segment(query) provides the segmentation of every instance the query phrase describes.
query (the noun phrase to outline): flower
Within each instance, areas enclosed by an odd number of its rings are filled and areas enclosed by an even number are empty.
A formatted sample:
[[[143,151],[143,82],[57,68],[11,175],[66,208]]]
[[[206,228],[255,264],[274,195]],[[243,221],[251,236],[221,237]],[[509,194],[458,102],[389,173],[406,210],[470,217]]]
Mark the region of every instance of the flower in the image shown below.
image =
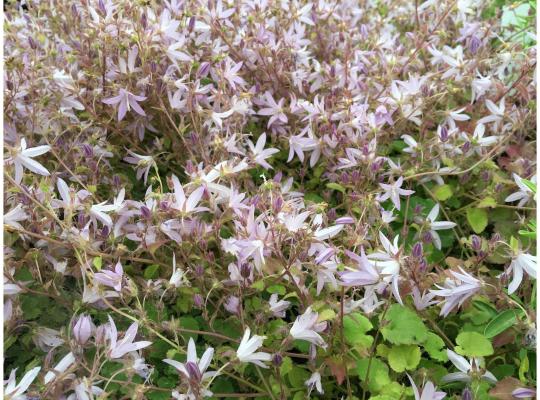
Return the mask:
[[[267,107],[260,109],[258,113],[260,115],[267,116],[271,116],[268,122],[267,126],[270,127],[274,122],[278,121],[284,124],[288,122],[288,119],[284,112],[283,106],[285,99],[281,98],[277,104],[270,93],[271,92],[266,92],[265,95],[266,103]]]
[[[385,252],[377,252],[369,254],[366,258],[375,260],[375,266],[379,271],[380,274],[384,276],[383,279],[386,284],[391,284],[391,289],[394,296],[399,303],[403,305],[399,290],[400,266],[400,254],[398,242],[399,240],[399,235],[395,236],[393,243],[381,232],[379,232],[379,239],[385,250]]]
[[[280,318],[284,318],[286,313],[284,312],[287,310],[291,303],[289,301],[283,300],[279,300],[278,302],[278,294],[274,293],[275,294],[272,294],[269,300],[270,311],[272,312],[274,316]]]
[[[202,197],[204,193],[205,188],[201,186],[192,192],[187,199],[182,186],[177,176],[172,174],[172,180],[174,189],[174,193],[175,201],[171,206],[173,208],[180,211],[183,214],[187,214],[200,212],[209,210],[208,208],[202,207],[197,206]]]
[[[170,279],[169,282],[170,285],[177,288],[181,286],[185,279],[185,273],[181,268],[177,268],[176,261],[176,257],[174,253],[173,255],[173,271]]]
[[[415,398],[415,400],[441,400],[446,397],[446,393],[442,392],[437,392],[435,387],[433,383],[429,381],[425,383],[421,395],[412,378],[407,374],[408,378],[411,383]]]
[[[119,104],[117,118],[120,122],[125,116],[128,111],[131,111],[131,107],[138,114],[142,116],[146,116],[145,111],[139,106],[138,102],[146,100],[146,96],[138,96],[131,93],[124,89],[120,88],[119,90],[119,94],[116,96],[102,100],[104,104],[113,105]]]
[[[16,155],[14,156],[13,161],[15,168],[15,183],[21,183],[23,175],[24,168],[40,175],[46,176],[50,175],[49,171],[41,164],[33,159],[33,158],[46,153],[52,149],[49,145],[43,145],[31,148],[27,148],[27,144],[25,138],[22,138],[19,147],[16,151]]]
[[[341,280],[341,285],[346,286],[363,286],[375,284],[379,281],[379,274],[376,269],[365,255],[363,246],[361,248],[361,255],[359,256],[347,250],[345,252],[352,260],[356,262],[357,266],[356,270],[352,271],[347,271],[339,273]]]
[[[306,380],[304,384],[308,387],[308,396],[310,395],[312,390],[315,388],[319,394],[324,394],[321,381],[321,376],[319,372],[314,372],[310,377],[310,378]]]
[[[441,230],[453,229],[456,225],[456,223],[448,221],[435,221],[439,213],[440,207],[438,203],[432,208],[427,217],[427,220],[429,224],[429,232],[433,241],[435,247],[440,250],[441,248],[441,241],[440,237],[436,231]]]
[[[441,382],[446,383],[456,381],[465,382],[469,382],[472,380],[470,375],[478,371],[483,372],[482,365],[483,367],[483,358],[474,358],[470,361],[451,350],[447,349],[447,354],[449,359],[460,372],[452,373],[445,375],[441,380]],[[495,384],[498,380],[491,372],[486,371],[482,374],[481,378]]]
[[[279,150],[275,148],[271,148],[265,149],[264,148],[266,141],[266,133],[262,133],[258,139],[255,146],[252,141],[248,139],[248,145],[250,148],[254,161],[261,166],[266,169],[272,169],[271,165],[265,161],[274,154],[279,152]]]
[[[509,267],[509,271],[506,273],[512,272],[513,278],[508,287],[508,294],[513,294],[519,287],[522,281],[523,277],[523,271],[525,271],[531,278],[536,279],[537,257],[527,253],[524,253],[520,251],[513,259]]]
[[[518,175],[514,173],[513,176],[515,183],[518,185],[519,189],[518,191],[511,194],[505,198],[505,202],[513,202],[519,200],[518,207],[523,207],[527,203],[528,203],[532,196],[533,192],[531,188],[525,184],[523,178],[519,177]],[[530,181],[535,184],[536,184],[537,179],[535,174]]]
[[[322,337],[318,333],[326,329],[326,322],[317,323],[319,313],[312,311],[311,306],[307,308],[303,314],[297,317],[290,331],[290,335],[295,339],[305,340],[309,342],[322,347],[325,348],[326,344]]]
[[[242,362],[250,362],[264,368],[269,368],[261,361],[271,361],[271,354],[264,352],[254,352],[261,347],[266,336],[262,336],[254,335],[250,339],[250,328],[248,327],[245,331],[242,339],[236,353],[237,358]]]
[[[127,151],[130,156],[124,158],[123,160],[129,163],[137,166],[136,174],[136,178],[139,179],[144,175],[144,184],[146,185],[149,172],[152,167],[155,166],[155,162],[152,156],[145,156],[137,154],[128,149]]]
[[[23,377],[17,385],[16,380],[16,373],[17,369],[12,370],[8,379],[4,383],[4,399],[9,400],[26,400],[27,396],[24,394],[28,388],[36,378],[40,371],[42,367],[35,367],[28,371]]]
[[[459,307],[469,298],[479,291],[482,286],[482,282],[468,274],[460,267],[461,273],[450,271],[450,274],[454,277],[453,279],[447,278],[443,286],[436,285],[440,290],[429,290],[437,296],[445,298],[443,307],[441,309],[440,315],[446,317],[455,307]]]
[[[190,391],[199,387],[201,383],[215,376],[218,372],[212,371],[206,372],[207,368],[209,367],[213,357],[214,352],[214,348],[211,347],[207,348],[200,359],[197,356],[195,343],[191,337],[188,342],[187,361],[183,363],[170,359],[164,359],[163,361],[177,369],[188,382],[190,386]],[[203,396],[211,396],[212,392],[206,391]]]
[[[376,198],[377,200],[382,202],[390,198],[397,210],[400,210],[400,195],[409,196],[415,193],[413,190],[401,189],[403,182],[403,177],[399,177],[397,181],[392,184],[388,184],[380,183],[380,187],[386,192]]]
[[[134,323],[129,327],[120,341],[118,341],[118,334],[116,326],[113,320],[109,314],[109,324],[107,332],[110,342],[108,354],[111,359],[115,359],[122,358],[125,354],[150,346],[153,342],[145,341],[133,342],[137,334],[138,328],[138,323]]]
[[[531,399],[535,397],[536,397],[536,391],[535,389],[527,388],[517,388],[511,393],[514,398],[523,399]]]
[[[114,271],[108,270],[103,270],[103,272],[95,273],[93,278],[98,282],[102,284],[107,286],[112,287],[118,292],[120,292],[122,288],[123,274],[123,267],[119,261],[115,266]]]
[[[29,216],[22,208],[22,204],[18,204],[17,206],[12,209],[3,216],[3,223],[14,228],[22,230],[23,228],[19,222],[27,220]]]

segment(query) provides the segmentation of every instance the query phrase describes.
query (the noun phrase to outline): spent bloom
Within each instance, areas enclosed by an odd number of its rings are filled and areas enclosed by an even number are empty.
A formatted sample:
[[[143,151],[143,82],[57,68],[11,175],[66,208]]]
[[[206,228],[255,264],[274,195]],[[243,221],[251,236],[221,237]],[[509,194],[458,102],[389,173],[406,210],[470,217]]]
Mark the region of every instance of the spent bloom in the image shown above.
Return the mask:
[[[271,354],[264,352],[256,352],[262,345],[264,340],[267,336],[262,336],[254,335],[250,338],[251,332],[249,326],[245,331],[236,353],[238,359],[242,362],[249,362],[257,365],[264,368],[269,368],[262,361],[271,361]]]
[[[305,384],[308,388],[308,396],[309,396],[314,388],[316,389],[319,394],[324,394],[324,389],[323,391],[321,380],[321,376],[319,372],[314,372],[310,377],[310,378],[305,381]]]

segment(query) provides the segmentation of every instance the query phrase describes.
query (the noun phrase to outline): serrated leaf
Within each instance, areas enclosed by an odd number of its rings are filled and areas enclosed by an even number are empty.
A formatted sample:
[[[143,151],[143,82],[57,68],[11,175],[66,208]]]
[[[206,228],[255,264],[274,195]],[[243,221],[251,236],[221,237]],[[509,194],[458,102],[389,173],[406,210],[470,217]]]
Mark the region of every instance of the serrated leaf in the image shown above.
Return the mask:
[[[417,367],[419,362],[420,362],[421,352],[419,347],[415,345],[398,345],[392,347],[388,353],[388,361],[390,366],[394,371],[399,372],[403,372],[406,370],[413,370]]]
[[[470,357],[480,357],[492,355],[494,352],[491,342],[483,335],[479,333],[475,332],[461,332],[457,337],[455,342],[459,345],[455,347],[455,351],[459,354]]]
[[[445,350],[445,344],[443,340],[439,336],[432,332],[428,332],[427,338],[423,345],[424,348],[431,358],[440,361],[447,361],[448,359],[447,354]]]
[[[479,234],[483,232],[486,227],[488,223],[488,214],[486,210],[482,208],[468,208],[466,212],[467,221],[475,233]]]

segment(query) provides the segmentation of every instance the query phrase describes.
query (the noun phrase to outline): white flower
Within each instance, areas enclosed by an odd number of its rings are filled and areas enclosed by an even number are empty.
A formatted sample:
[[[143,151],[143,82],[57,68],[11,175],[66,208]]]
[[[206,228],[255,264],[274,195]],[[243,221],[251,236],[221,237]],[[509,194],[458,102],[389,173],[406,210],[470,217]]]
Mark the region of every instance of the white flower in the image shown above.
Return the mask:
[[[264,149],[266,142],[266,133],[262,133],[258,139],[255,146],[252,141],[248,139],[247,143],[251,150],[254,161],[261,166],[266,169],[272,169],[271,165],[265,160],[270,157],[274,154],[279,152],[279,150],[275,148]]]
[[[430,231],[429,232],[433,240],[435,247],[440,250],[441,248],[441,241],[440,237],[436,231],[441,230],[453,229],[456,225],[456,223],[448,221],[435,221],[439,213],[440,207],[438,203],[437,203],[428,214],[427,219],[429,223],[429,227]]]
[[[513,278],[511,282],[508,287],[508,294],[514,293],[519,287],[522,281],[523,277],[523,271],[525,271],[531,278],[536,279],[537,257],[523,252],[519,252],[517,256],[514,257],[509,267],[508,274],[511,270],[513,274]]]
[[[386,200],[390,198],[397,210],[400,210],[400,195],[409,196],[416,192],[412,190],[402,189],[401,187],[403,183],[403,177],[399,177],[397,181],[391,184],[387,184],[381,183],[379,185],[385,192],[377,197],[377,200],[381,202]]]
[[[271,361],[271,354],[264,352],[254,352],[261,347],[266,336],[262,336],[254,335],[250,339],[250,328],[248,327],[245,332],[242,339],[240,344],[236,352],[237,358],[242,362],[250,362],[264,368],[269,368],[261,361]]]
[[[456,307],[460,307],[465,301],[476,293],[481,289],[482,285],[481,281],[468,274],[460,267],[461,273],[450,271],[454,278],[454,279],[447,278],[443,286],[436,285],[440,290],[429,290],[437,296],[445,298],[443,307],[441,309],[440,315],[445,317]]]
[[[281,318],[285,317],[285,311],[287,310],[291,303],[289,301],[283,300],[279,300],[278,302],[278,294],[274,293],[275,294],[272,294],[269,300],[270,311],[274,314],[275,317]]]
[[[484,137],[485,129],[485,125],[481,123],[477,124],[477,125],[473,134],[472,143],[480,147],[485,147],[490,146],[496,143],[499,139],[500,138],[496,136],[492,136]]]
[[[460,372],[452,373],[445,375],[441,380],[441,382],[446,383],[455,381],[466,382],[470,382],[471,378],[470,373],[481,370],[483,362],[483,358],[474,358],[469,361],[451,350],[447,349],[447,354],[449,359]],[[496,377],[489,371],[485,371],[482,376],[482,378],[492,383],[496,383],[497,381]]]
[[[431,381],[427,381],[424,385],[422,392],[420,393],[416,385],[411,377],[407,374],[408,378],[411,383],[414,395],[416,400],[441,400],[446,397],[446,393],[436,391],[436,387],[434,385]]]
[[[378,270],[380,274],[384,276],[383,281],[387,284],[391,284],[391,290],[396,300],[401,304],[403,304],[400,296],[399,289],[400,268],[399,247],[398,243],[399,239],[399,235],[395,236],[393,243],[381,232],[379,232],[379,239],[385,250],[385,252],[377,252],[369,254],[367,258],[371,260],[375,260],[375,266]]]
[[[4,392],[4,400],[26,400],[27,396],[24,394],[28,388],[35,379],[39,373],[42,367],[35,367],[26,373],[18,384],[16,384],[16,369],[12,370],[8,379],[5,383]]]
[[[326,322],[317,323],[318,316],[317,312],[312,311],[311,307],[308,307],[304,313],[297,317],[290,331],[290,335],[295,339],[305,340],[325,348],[326,345],[323,338],[317,333],[323,331],[326,327]]]
[[[3,221],[5,225],[11,226],[17,229],[23,229],[19,222],[24,221],[29,218],[27,213],[22,209],[22,204],[18,204],[17,206],[5,214],[4,213]]]
[[[418,144],[415,139],[411,136],[406,134],[401,136],[401,137],[408,146],[407,148],[403,149],[403,153],[404,152],[411,154],[416,154],[416,152],[418,148]]]
[[[33,159],[33,158],[46,153],[50,151],[51,147],[47,145],[38,146],[33,148],[27,148],[26,140],[23,137],[20,142],[20,146],[17,150],[17,154],[14,156],[13,160],[15,168],[15,179],[16,183],[20,183],[22,180],[24,168],[40,175],[46,176],[50,175],[49,171],[41,164]]]
[[[319,394],[324,394],[321,381],[321,376],[319,372],[314,372],[309,379],[305,381],[305,385],[308,387],[308,397],[311,393],[311,392],[315,387]]]
[[[494,129],[496,129],[500,121],[504,118],[505,110],[505,99],[503,98],[500,102],[498,106],[490,100],[486,99],[485,105],[491,113],[491,114],[485,117],[481,118],[478,122],[480,124],[484,124],[488,123],[495,122]]]
[[[169,284],[177,288],[181,286],[185,279],[185,273],[181,268],[177,268],[175,254],[173,254],[173,272],[171,277],[169,281]]]
[[[194,385],[198,388],[201,383],[215,376],[218,373],[214,371],[205,372],[209,366],[213,358],[214,350],[211,346],[205,351],[200,359],[197,356],[195,344],[192,337],[188,341],[187,360],[185,364],[171,359],[164,359],[163,361],[177,369],[189,383]],[[210,391],[206,390],[203,395],[206,396],[211,396],[212,394]],[[191,394],[191,389],[189,394]]]
[[[138,324],[135,322],[129,327],[120,341],[118,341],[118,333],[113,319],[109,316],[108,336],[110,340],[109,355],[111,359],[122,358],[127,353],[141,349],[150,346],[153,342],[147,341],[133,342],[137,334],[138,328]]]
[[[197,206],[202,197],[204,193],[205,188],[202,186],[192,192],[187,199],[182,186],[177,176],[173,174],[172,178],[174,190],[175,201],[171,207],[182,212],[180,213],[186,214],[200,212],[208,210],[208,208],[202,207]]]
[[[513,176],[515,182],[519,188],[519,191],[513,193],[506,197],[505,202],[513,202],[519,200],[518,207],[522,207],[530,200],[532,195],[533,195],[533,191],[523,182],[523,178],[519,177],[518,175],[514,173]],[[535,174],[530,180],[532,183],[536,184],[537,178]]]

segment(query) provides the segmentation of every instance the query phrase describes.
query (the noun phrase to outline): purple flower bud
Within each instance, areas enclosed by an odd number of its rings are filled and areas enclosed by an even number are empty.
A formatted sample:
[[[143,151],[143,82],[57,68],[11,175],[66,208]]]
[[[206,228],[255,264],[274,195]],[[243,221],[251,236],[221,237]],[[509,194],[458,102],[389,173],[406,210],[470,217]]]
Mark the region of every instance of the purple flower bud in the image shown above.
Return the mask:
[[[79,15],[77,7],[75,4],[72,4],[71,9],[71,11],[74,17],[77,18],[79,17]]]
[[[196,172],[196,170],[191,160],[188,160],[186,163],[186,165],[185,169],[187,174],[192,174]]]
[[[489,240],[494,244],[499,241],[501,240],[501,235],[497,232],[493,234],[491,239]]]
[[[429,232],[425,232],[422,237],[422,241],[427,244],[432,242],[433,238],[431,233]]]
[[[480,48],[482,44],[481,40],[474,35],[470,38],[469,45],[469,50],[470,50],[472,54],[476,54],[479,48]]]
[[[279,213],[281,210],[283,206],[284,202],[283,198],[279,196],[280,197],[276,197],[273,199],[272,208],[274,212],[275,213]]]
[[[84,156],[88,158],[93,157],[93,148],[89,145],[85,143],[85,144],[82,145],[82,148]]]
[[[419,264],[419,272],[423,273],[424,272],[426,271],[428,264],[426,259],[424,258],[423,257]]]
[[[490,172],[488,171],[483,171],[481,175],[481,179],[485,182],[488,182],[490,179]]]
[[[104,324],[106,325],[100,325],[95,331],[94,337],[97,345],[101,345],[105,344],[108,338],[108,333],[109,329],[108,324]]]
[[[151,61],[150,64],[150,70],[154,75],[157,72],[158,66],[156,62],[155,61]]]
[[[74,326],[72,331],[74,339],[78,344],[83,345],[88,341],[92,334],[93,326],[91,318],[87,314],[83,314],[79,316],[79,317]]]
[[[469,388],[465,388],[462,393],[462,400],[473,400],[473,396],[471,390]]]
[[[188,31],[192,33],[195,27],[196,20],[195,17],[191,17],[189,20],[188,25]]]
[[[33,39],[32,37],[28,37],[28,42],[31,48],[35,50],[37,48],[37,44],[36,43]]]
[[[360,172],[356,170],[354,170],[351,174],[351,181],[354,182],[358,182],[360,179]]]
[[[98,8],[103,14],[106,14],[107,9],[106,11],[105,5],[103,1],[104,0],[98,0]]]
[[[283,361],[283,357],[279,354],[274,354],[272,358],[272,364],[277,367],[281,366],[281,365]]]
[[[467,142],[465,142],[462,146],[462,148],[461,146],[463,152],[466,153],[470,150],[471,144],[468,140]]]
[[[142,13],[141,20],[141,26],[144,28],[142,29],[146,29],[148,25],[148,21],[146,13]]]
[[[121,180],[119,176],[115,174],[113,177],[113,185],[118,188],[121,186]]]
[[[104,226],[101,231],[100,234],[101,237],[105,238],[109,236],[110,230],[108,226]]]
[[[448,130],[446,126],[442,126],[440,132],[440,139],[442,142],[446,142],[447,141],[449,137]]]
[[[355,221],[352,217],[346,216],[336,219],[335,222],[337,224],[354,224],[355,222]]]
[[[472,235],[471,240],[472,247],[475,251],[479,251],[481,248],[482,247],[482,243],[481,238],[476,235]]]
[[[205,271],[204,272],[204,267],[201,265],[197,265],[195,268],[195,273],[198,277],[202,277],[203,276]]]
[[[187,361],[185,365],[186,371],[187,371],[189,376],[188,377],[190,382],[196,384],[200,383],[201,379],[202,379],[202,375],[197,363],[191,361]]]
[[[208,62],[202,62],[196,74],[197,78],[206,77],[208,74],[210,70],[211,64]]]
[[[142,217],[146,219],[150,219],[152,215],[152,214],[149,208],[143,205],[140,209]]]
[[[414,214],[420,214],[423,208],[420,204],[417,204],[414,208]]]
[[[250,264],[246,263],[243,263],[240,268],[240,272],[241,276],[245,279],[249,278],[251,274],[251,268]]]
[[[329,210],[328,209],[327,216],[329,220],[334,220],[337,216],[336,210],[333,208]]]
[[[346,172],[342,172],[341,176],[340,177],[340,182],[344,184],[350,183],[349,182],[349,177],[347,173]]]
[[[273,182],[278,183],[280,183],[282,179],[283,175],[284,174],[280,171],[276,173],[273,179]]]
[[[315,260],[315,263],[318,264],[322,264],[335,254],[335,249],[331,247],[329,247],[320,253]]]
[[[423,254],[423,246],[421,242],[416,242],[412,249],[412,253],[415,258],[421,258]]]
[[[360,32],[364,41],[369,35],[369,30],[367,26],[368,25],[362,24],[360,27]]]
[[[504,186],[502,183],[498,183],[498,185],[497,183],[494,189],[496,193],[500,193],[503,190]]]
[[[202,307],[204,303],[204,299],[203,299],[202,295],[198,294],[194,294],[193,298],[193,302],[195,307],[200,308]]]
[[[536,391],[535,389],[527,388],[517,388],[512,392],[512,396],[516,398],[521,399],[534,398],[536,395]]]

